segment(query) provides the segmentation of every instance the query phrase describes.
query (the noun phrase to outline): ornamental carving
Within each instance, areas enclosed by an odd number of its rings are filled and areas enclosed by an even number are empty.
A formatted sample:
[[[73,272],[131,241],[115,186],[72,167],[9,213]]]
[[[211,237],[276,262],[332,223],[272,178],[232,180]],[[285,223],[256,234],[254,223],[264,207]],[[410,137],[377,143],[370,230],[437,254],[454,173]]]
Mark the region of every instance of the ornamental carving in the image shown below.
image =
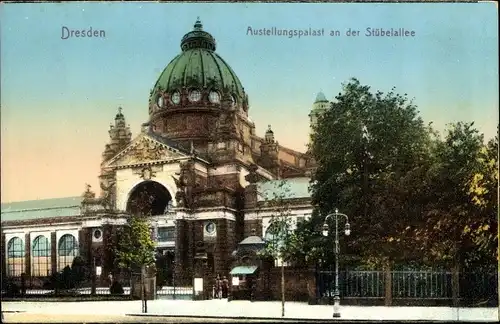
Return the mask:
[[[135,159],[139,161],[154,160],[161,160],[163,153],[163,147],[158,143],[154,143],[151,141],[146,140],[142,140],[133,150],[133,155]]]
[[[100,200],[103,207],[107,210],[113,210],[115,206],[116,194],[116,190],[115,181],[113,180],[107,180],[109,181],[103,180],[105,181],[101,181],[100,186],[102,191]]]
[[[89,200],[95,198],[95,193],[91,190],[91,186],[90,184],[86,184],[86,189],[83,195],[84,200]]]
[[[249,166],[249,174],[245,176],[245,180],[249,182],[250,184],[254,184],[258,182],[260,177],[257,172],[258,168],[258,166],[254,164],[253,164]]]
[[[190,208],[192,207],[193,197],[193,189],[196,183],[196,176],[194,168],[194,164],[191,160],[180,165],[180,172],[175,175],[179,176],[177,177],[172,176],[177,188],[175,198],[179,207]]]

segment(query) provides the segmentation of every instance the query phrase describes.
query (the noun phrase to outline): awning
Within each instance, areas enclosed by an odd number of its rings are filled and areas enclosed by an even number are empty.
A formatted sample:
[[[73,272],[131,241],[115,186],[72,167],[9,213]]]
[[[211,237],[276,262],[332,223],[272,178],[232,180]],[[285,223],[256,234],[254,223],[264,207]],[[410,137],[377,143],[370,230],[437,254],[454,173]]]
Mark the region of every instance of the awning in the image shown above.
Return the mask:
[[[237,266],[231,270],[230,274],[233,275],[245,275],[252,274],[256,271],[258,267],[256,266]]]

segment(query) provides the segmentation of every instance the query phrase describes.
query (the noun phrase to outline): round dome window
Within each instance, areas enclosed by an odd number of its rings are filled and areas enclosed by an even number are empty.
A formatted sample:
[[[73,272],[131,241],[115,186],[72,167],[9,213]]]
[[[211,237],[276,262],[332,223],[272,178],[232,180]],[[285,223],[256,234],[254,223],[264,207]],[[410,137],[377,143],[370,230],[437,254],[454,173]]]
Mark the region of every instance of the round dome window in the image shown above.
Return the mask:
[[[192,102],[198,102],[201,98],[201,92],[198,90],[192,90],[189,94],[189,100]]]
[[[93,234],[94,234],[94,238],[96,239],[100,239],[102,235],[102,234],[101,230],[97,229],[96,229]]]
[[[158,107],[163,108],[164,104],[164,100],[163,96],[159,96],[157,100],[157,103]]]
[[[216,229],[215,223],[211,222],[210,222],[206,224],[205,229],[208,234],[213,234],[215,231],[215,227]]]
[[[218,92],[216,91],[210,91],[210,95],[209,93],[208,98],[209,99],[211,103],[219,103],[220,101],[220,96]]]
[[[174,104],[179,104],[180,102],[180,93],[177,91],[172,94],[171,99]]]

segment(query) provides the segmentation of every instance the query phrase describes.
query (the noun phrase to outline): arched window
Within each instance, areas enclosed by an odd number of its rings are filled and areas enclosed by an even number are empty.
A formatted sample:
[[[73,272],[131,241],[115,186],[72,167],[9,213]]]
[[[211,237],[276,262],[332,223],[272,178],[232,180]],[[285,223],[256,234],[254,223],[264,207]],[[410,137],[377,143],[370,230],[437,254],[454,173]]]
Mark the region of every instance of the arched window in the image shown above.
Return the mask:
[[[51,272],[51,250],[50,243],[47,237],[40,235],[35,238],[33,242],[32,253],[32,276],[38,276],[40,277],[45,276],[49,276]]]
[[[24,243],[22,239],[18,237],[13,237],[15,238],[10,239],[8,243],[7,260],[7,271],[8,275],[13,277],[22,275],[21,274],[26,271],[24,267],[25,263],[25,247]]]
[[[78,256],[78,245],[76,239],[73,235],[69,234],[65,234],[59,239],[58,246],[58,271],[62,271],[67,265],[71,267],[74,257]]]

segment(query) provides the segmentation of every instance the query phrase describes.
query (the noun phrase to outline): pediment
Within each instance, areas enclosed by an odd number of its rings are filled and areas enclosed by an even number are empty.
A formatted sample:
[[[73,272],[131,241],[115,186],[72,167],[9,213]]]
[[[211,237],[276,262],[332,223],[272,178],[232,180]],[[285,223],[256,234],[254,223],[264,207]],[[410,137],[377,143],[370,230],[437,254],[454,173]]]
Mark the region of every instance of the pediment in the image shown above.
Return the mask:
[[[141,134],[135,139],[123,150],[114,157],[108,161],[104,167],[109,168],[131,166],[141,164],[157,163],[174,161],[186,158],[188,156],[177,149],[169,146],[145,134]]]

